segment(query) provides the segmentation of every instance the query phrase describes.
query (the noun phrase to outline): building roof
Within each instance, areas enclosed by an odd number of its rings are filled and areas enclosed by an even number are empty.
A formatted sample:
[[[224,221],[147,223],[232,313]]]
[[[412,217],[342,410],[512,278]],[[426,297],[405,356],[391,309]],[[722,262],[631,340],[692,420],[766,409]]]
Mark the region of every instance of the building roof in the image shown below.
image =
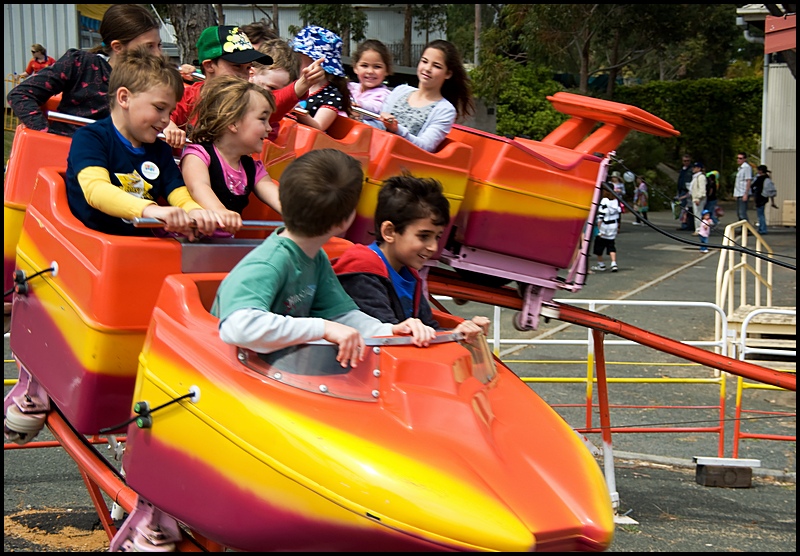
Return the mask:
[[[781,17],[771,16],[767,16],[765,23],[765,54],[788,50],[796,49],[796,14],[788,14]]]

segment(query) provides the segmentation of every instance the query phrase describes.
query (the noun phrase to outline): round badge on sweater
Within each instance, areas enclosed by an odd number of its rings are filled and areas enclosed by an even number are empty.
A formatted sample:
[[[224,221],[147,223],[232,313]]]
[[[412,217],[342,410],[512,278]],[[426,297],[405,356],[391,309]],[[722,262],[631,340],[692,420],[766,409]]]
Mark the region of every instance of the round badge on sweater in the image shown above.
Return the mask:
[[[145,161],[141,167],[142,174],[145,178],[150,180],[155,179],[159,176],[160,172],[158,166],[154,163],[149,161]]]

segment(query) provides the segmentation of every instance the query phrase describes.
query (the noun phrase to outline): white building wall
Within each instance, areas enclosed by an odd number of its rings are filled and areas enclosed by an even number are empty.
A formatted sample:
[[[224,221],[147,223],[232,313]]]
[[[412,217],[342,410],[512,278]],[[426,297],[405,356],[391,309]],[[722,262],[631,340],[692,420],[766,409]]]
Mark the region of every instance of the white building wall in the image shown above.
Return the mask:
[[[797,175],[796,160],[796,80],[786,64],[771,63],[769,67],[766,104],[767,108],[766,128],[763,132],[766,149],[765,163],[770,170],[771,176],[777,187],[778,193],[775,199],[776,209],[767,204],[766,214],[768,225],[796,226],[796,202],[797,198],[796,179]]]
[[[77,9],[76,4],[4,4],[4,78],[8,79],[11,74],[23,72],[31,58],[30,46],[35,43],[43,44],[49,56],[58,59],[70,48],[79,48],[79,33]]]
[[[771,63],[769,67],[769,72],[767,98],[767,136],[766,140],[767,148],[780,149],[796,149],[796,80],[785,63]]]

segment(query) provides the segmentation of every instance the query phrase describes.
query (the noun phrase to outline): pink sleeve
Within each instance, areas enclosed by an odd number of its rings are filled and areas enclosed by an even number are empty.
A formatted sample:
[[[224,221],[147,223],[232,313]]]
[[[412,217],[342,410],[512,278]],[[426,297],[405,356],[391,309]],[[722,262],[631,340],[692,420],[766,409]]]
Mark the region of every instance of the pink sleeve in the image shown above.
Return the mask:
[[[262,161],[258,158],[254,158],[255,164],[255,182],[253,183],[258,183],[261,179],[268,175],[268,174]]]
[[[181,163],[187,155],[194,155],[201,159],[202,162],[208,167],[210,164],[210,157],[207,151],[203,147],[198,144],[187,144],[184,149],[181,155]]]

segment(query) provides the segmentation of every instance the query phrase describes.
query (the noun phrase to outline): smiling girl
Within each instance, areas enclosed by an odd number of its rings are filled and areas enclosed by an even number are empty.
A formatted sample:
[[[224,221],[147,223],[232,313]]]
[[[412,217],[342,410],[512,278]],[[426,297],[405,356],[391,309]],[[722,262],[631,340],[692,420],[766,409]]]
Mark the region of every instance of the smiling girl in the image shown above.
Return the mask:
[[[473,114],[475,109],[470,82],[458,51],[453,44],[445,40],[435,40],[427,44],[417,66],[418,88],[407,85],[400,85],[395,88],[383,104],[380,122],[366,122],[377,127],[389,131],[407,139],[424,150],[432,152],[436,151],[457,119],[463,119]]]
[[[278,187],[269,176],[261,160],[250,155],[260,152],[271,129],[269,119],[275,107],[272,94],[260,86],[234,76],[220,76],[204,86],[192,115],[196,122],[190,134],[192,144],[187,144],[181,157],[181,168],[185,182],[193,198],[204,208],[226,214],[224,230],[233,234],[242,226],[241,213],[248,204],[251,191],[263,202],[279,212],[281,208],[278,196]]]

